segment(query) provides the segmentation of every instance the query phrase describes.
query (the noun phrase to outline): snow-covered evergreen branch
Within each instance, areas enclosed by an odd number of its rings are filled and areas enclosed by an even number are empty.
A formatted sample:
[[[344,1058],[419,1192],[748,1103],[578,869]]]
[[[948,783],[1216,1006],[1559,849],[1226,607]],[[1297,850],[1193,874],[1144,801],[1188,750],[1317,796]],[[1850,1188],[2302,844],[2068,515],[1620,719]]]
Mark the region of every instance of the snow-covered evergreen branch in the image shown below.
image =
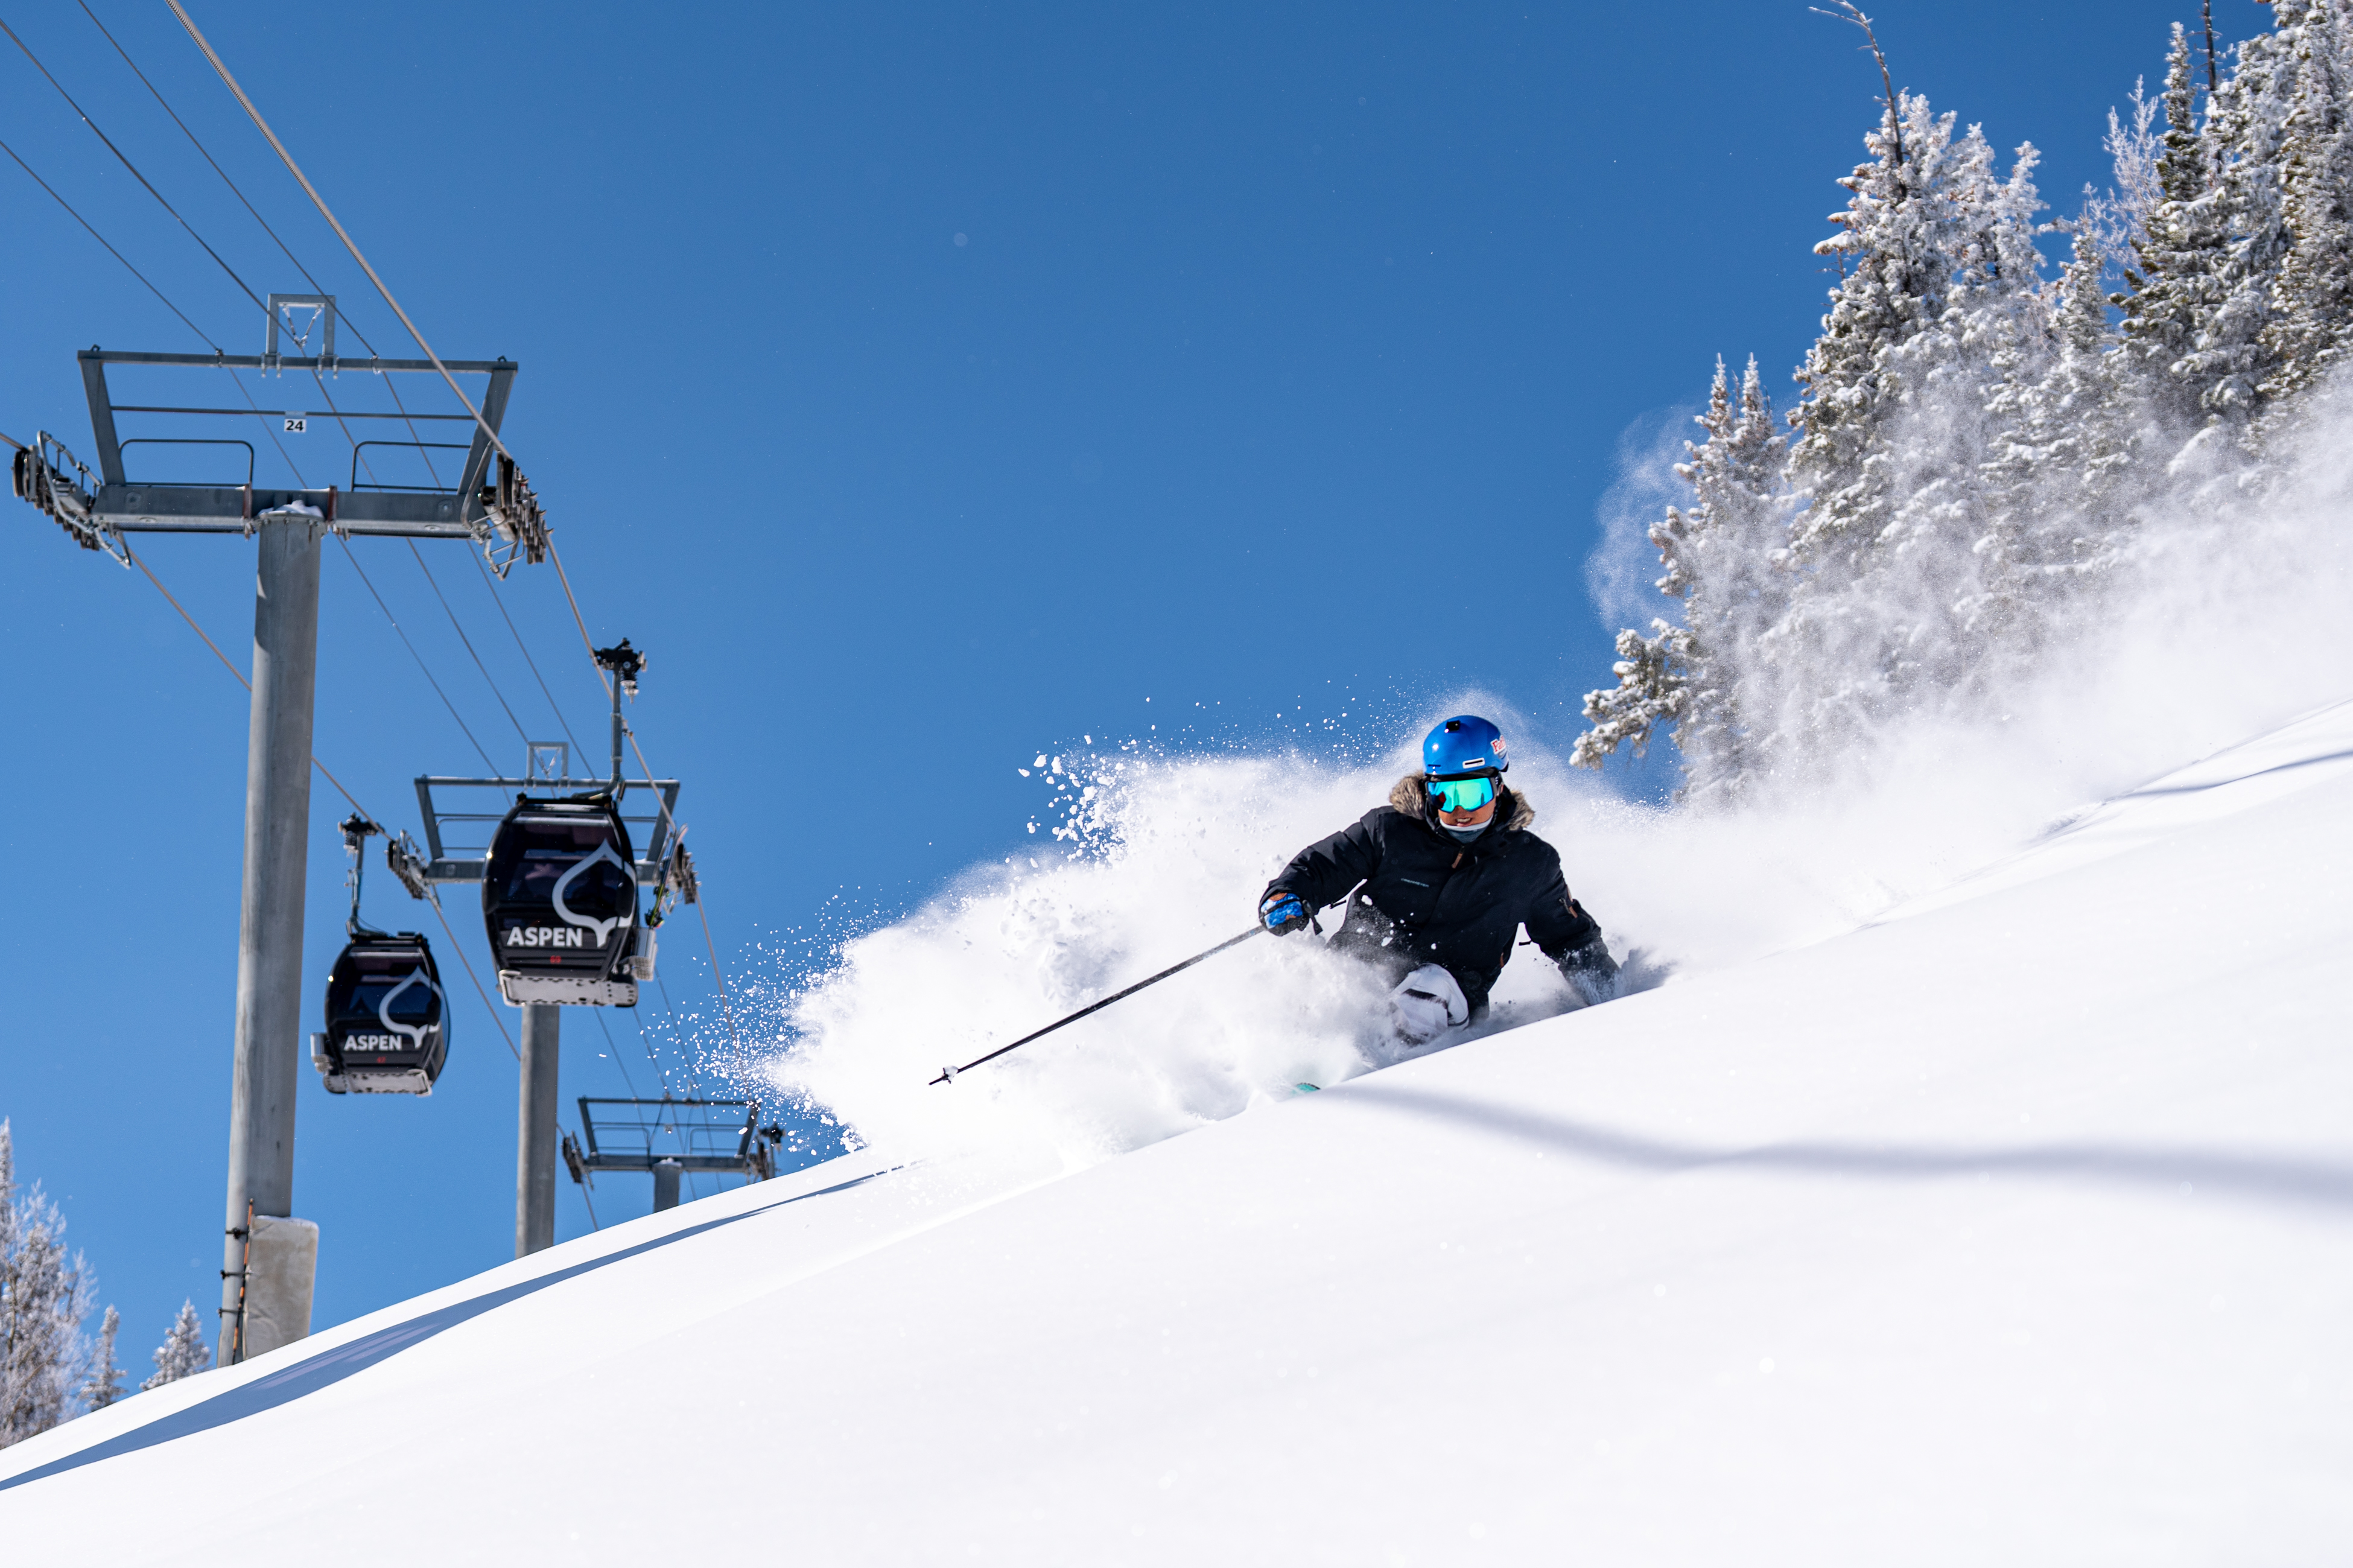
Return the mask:
[[[1895,88],[1873,35],[1887,95],[1820,253],[1839,258],[1841,276],[1804,365],[1788,440],[1775,436],[1753,362],[1736,405],[1719,362],[1701,444],[1675,468],[1693,498],[1651,528],[1680,617],[1618,636],[1617,686],[1590,693],[1574,760],[1591,767],[1671,728],[1690,801],[1727,800],[1774,778],[1800,783],[1853,760],[1890,721],[1924,713],[1997,714],[2057,637],[2096,621],[2106,586],[2159,497],[2247,495],[2270,482],[2264,456],[2353,346],[2353,0],[2279,0],[2273,28],[2222,55],[2174,27],[2159,98],[2134,89],[2129,124],[2112,112],[2106,143],[2116,182],[2073,223],[2073,255],[2054,279],[2044,274],[2033,147],[2020,146],[2006,174],[1980,131]]]

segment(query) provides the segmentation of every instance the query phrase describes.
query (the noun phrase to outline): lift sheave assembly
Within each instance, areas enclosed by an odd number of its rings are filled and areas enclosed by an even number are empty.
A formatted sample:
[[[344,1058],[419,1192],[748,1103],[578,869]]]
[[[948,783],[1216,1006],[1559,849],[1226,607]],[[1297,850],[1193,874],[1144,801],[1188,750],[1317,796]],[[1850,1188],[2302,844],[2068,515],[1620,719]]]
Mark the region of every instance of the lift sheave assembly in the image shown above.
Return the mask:
[[[654,934],[641,921],[631,837],[611,794],[600,793],[554,799],[519,795],[492,837],[483,873],[482,898],[489,942],[497,959],[500,991],[510,1004],[635,1006],[639,979],[651,976]]]

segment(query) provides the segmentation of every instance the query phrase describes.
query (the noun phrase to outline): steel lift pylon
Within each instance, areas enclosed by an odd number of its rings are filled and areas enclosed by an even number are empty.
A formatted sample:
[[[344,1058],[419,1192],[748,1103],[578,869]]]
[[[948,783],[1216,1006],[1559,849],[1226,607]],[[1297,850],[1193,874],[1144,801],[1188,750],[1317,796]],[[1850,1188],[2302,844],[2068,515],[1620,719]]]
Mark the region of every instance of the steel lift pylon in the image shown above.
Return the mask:
[[[94,473],[46,430],[13,460],[14,492],[52,518],[81,546],[131,564],[125,536],[133,532],[228,533],[257,541],[258,565],[221,1312],[223,1361],[235,1362],[307,1333],[315,1229],[291,1218],[295,1096],[302,1063],[302,941],[322,542],[327,532],[472,541],[503,576],[518,559],[536,563],[547,555],[546,521],[526,479],[490,440],[502,421],[519,364],[508,360],[440,362],[448,372],[487,376],[475,416],[339,408],[328,384],[344,375],[440,374],[432,360],[338,357],[334,349],[335,300],[330,294],[271,294],[264,352],[257,356],[86,350],[78,354],[99,466]],[[307,436],[317,420],[350,432],[354,447],[350,487],[279,489],[256,483],[252,444],[235,437],[121,437],[122,419],[262,419],[279,437]],[[324,408],[259,409],[115,401],[108,373],[115,367],[258,371],[268,384],[290,371],[315,377]],[[454,485],[382,485],[360,479],[364,447],[432,448],[437,443],[359,437],[355,427],[390,429],[384,422],[467,425],[472,432]],[[162,482],[132,478],[125,451],[142,446],[245,449],[243,482]],[[291,1262],[273,1261],[281,1241]]]

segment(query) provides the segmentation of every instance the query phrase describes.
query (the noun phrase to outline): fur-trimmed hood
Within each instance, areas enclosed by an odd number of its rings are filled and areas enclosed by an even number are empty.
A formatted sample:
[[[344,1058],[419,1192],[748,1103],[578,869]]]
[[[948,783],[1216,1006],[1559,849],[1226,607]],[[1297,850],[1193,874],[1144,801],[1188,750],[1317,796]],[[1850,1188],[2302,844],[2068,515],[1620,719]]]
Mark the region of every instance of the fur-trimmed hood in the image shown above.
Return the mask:
[[[1427,807],[1426,773],[1415,772],[1403,776],[1393,787],[1388,804],[1400,814],[1426,822],[1434,820]],[[1535,817],[1533,807],[1516,792],[1498,786],[1504,809],[1502,826],[1504,831],[1525,831],[1531,829]]]

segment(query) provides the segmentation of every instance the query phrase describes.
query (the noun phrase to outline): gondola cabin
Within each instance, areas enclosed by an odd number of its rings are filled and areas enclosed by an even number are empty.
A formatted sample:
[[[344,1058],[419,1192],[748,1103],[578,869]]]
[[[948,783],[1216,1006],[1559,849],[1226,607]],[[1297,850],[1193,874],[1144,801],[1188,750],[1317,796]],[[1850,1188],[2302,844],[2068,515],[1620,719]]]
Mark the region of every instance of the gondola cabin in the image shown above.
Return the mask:
[[[596,795],[548,801],[522,795],[498,827],[488,854],[482,887],[488,938],[498,964],[501,991],[509,1003],[635,1006],[639,968],[649,968],[650,945],[640,921],[631,838],[611,796]],[[646,963],[638,963],[642,943]]]
[[[429,1094],[447,1058],[448,1008],[427,942],[415,932],[389,935],[369,932],[353,937],[336,961],[327,984],[325,1032],[314,1038],[313,1058],[330,1092]]]

